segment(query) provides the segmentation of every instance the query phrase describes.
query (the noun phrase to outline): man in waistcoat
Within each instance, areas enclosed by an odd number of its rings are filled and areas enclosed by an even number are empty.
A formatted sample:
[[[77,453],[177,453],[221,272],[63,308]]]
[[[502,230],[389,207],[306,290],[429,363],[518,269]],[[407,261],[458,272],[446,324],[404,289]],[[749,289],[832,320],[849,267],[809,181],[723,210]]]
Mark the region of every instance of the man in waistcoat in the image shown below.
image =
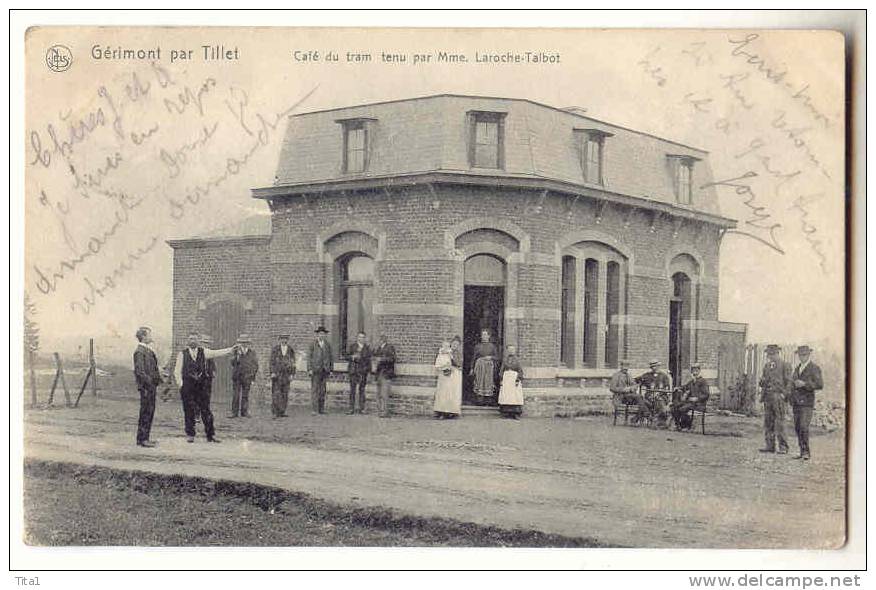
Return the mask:
[[[235,418],[239,415],[243,417],[249,417],[248,408],[249,395],[252,384],[255,380],[259,368],[256,353],[250,346],[252,341],[247,334],[241,334],[237,340],[235,353],[231,360],[233,392],[231,413],[230,418]]]
[[[135,378],[140,398],[140,407],[136,440],[136,445],[149,448],[153,447],[157,444],[150,439],[151,428],[153,420],[156,400],[156,388],[163,382],[158,366],[157,356],[152,346],[152,330],[147,327],[140,327],[136,333],[138,344],[133,355],[134,370]]]
[[[333,356],[331,346],[326,337],[328,332],[322,325],[315,330],[316,339],[310,346],[308,353],[308,374],[311,379],[311,389],[312,415],[323,414],[326,390],[326,379],[330,376],[333,369]]]
[[[798,347],[796,353],[801,361],[794,370],[792,376],[793,391],[791,395],[791,402],[793,410],[795,430],[798,440],[799,454],[796,459],[810,460],[809,429],[813,412],[815,396],[816,391],[823,389],[822,373],[820,367],[810,360],[811,350],[809,346],[804,345]]]
[[[652,418],[652,424],[661,427],[666,427],[669,414],[667,408],[669,401],[668,396],[672,386],[672,380],[668,373],[660,369],[660,362],[654,358],[649,364],[649,370],[633,380],[642,385],[645,390],[644,397],[647,414]]]
[[[234,346],[218,350],[205,349],[200,344],[200,335],[196,333],[191,333],[188,338],[188,347],[178,354],[174,368],[174,375],[176,383],[180,385],[180,393],[184,414],[184,425],[187,442],[192,443],[195,437],[195,418],[196,414],[200,416],[203,423],[206,437],[208,442],[219,443],[216,438],[213,417],[210,407],[209,394],[207,390],[208,382],[208,360],[231,354],[235,350]]]
[[[788,446],[784,433],[785,405],[790,394],[792,383],[791,377],[792,371],[788,363],[780,358],[780,346],[771,343],[766,349],[767,357],[759,384],[761,389],[761,400],[764,406],[764,429],[765,447],[758,450],[764,453],[775,453],[784,454],[788,452]],[[775,446],[778,440],[778,448]]]
[[[275,418],[286,417],[289,389],[291,377],[295,375],[295,352],[288,343],[289,334],[280,334],[278,344],[274,346],[271,352],[270,367],[270,375],[272,387],[272,413]]]

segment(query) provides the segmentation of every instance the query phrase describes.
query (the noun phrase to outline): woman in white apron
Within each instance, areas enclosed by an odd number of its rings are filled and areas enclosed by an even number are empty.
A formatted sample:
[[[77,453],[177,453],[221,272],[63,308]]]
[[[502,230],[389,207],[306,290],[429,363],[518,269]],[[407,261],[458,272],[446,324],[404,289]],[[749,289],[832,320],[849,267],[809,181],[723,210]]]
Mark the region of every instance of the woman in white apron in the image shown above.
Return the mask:
[[[435,366],[438,373],[438,377],[433,409],[436,419],[456,418],[461,414],[462,392],[462,360],[458,342],[455,338],[453,342],[444,340],[436,358]]]
[[[498,399],[500,411],[504,417],[518,419],[522,413],[524,400],[522,387],[523,369],[516,355],[516,348],[513,344],[506,347],[507,353],[501,366],[501,386]]]

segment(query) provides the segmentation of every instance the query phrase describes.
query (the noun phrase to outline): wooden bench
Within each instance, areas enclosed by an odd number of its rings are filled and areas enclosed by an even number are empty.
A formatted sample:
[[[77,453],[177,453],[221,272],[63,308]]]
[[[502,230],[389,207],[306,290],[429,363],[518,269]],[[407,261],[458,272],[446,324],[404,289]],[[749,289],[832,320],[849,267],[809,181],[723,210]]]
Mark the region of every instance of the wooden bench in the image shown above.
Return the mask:
[[[635,414],[638,414],[638,403],[627,403],[622,401],[618,396],[614,396],[613,401],[614,410],[613,415],[613,425],[617,426],[618,416],[623,411],[624,425],[627,425],[630,413],[630,409],[633,408]]]
[[[689,430],[693,433],[695,425],[697,416],[699,415],[701,423],[701,431],[702,435],[706,435],[705,424],[705,420],[707,413],[705,406],[699,406],[688,410],[688,413],[691,417],[691,426],[684,430]],[[676,423],[676,430],[680,430]]]

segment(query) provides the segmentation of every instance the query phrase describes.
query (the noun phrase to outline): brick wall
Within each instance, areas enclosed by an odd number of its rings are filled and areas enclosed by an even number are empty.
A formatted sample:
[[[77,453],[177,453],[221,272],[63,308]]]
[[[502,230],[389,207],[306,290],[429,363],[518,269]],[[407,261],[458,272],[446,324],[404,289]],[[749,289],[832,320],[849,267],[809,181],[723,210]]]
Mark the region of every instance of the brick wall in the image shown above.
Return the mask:
[[[679,255],[691,254],[701,279],[698,289],[699,321],[695,352],[705,369],[716,368],[717,333],[707,324],[718,320],[718,234],[712,227],[612,205],[599,208],[594,200],[576,199],[552,193],[452,185],[437,185],[349,192],[344,195],[330,193],[275,202],[270,242],[176,248],[174,262],[174,343],[180,346],[188,329],[199,322],[198,299],[223,290],[237,293],[253,302],[247,314],[247,330],[256,338],[256,350],[264,361],[277,331],[289,331],[295,350],[307,349],[317,325],[326,325],[337,338],[336,258],[351,249],[376,255],[375,303],[386,306],[377,318],[377,331],[388,334],[396,347],[400,364],[431,365],[441,338],[462,332],[462,261],[447,244],[446,231],[473,218],[506,230],[468,228],[449,242],[456,248],[489,241],[518,255],[505,300],[513,289],[522,317],[508,320],[510,338],[516,341],[524,367],[559,367],[559,274],[558,242],[571,235],[605,236],[628,256],[625,333],[619,357],[629,357],[634,367],[644,367],[652,357],[668,362],[668,314],[672,283],[669,277],[670,261]],[[577,395],[566,401],[533,398],[534,411],[549,412],[590,402]],[[559,380],[548,377],[546,382],[527,382],[524,386],[549,391],[560,386]],[[426,385],[434,378],[417,376],[411,382]]]

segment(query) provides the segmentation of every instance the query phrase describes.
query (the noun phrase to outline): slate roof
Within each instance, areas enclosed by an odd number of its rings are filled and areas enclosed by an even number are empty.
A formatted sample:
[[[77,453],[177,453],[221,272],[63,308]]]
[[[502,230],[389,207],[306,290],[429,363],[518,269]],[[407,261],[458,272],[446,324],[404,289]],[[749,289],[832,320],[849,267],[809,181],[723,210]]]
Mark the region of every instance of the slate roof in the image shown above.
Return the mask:
[[[710,215],[720,215],[714,187],[699,188],[713,180],[707,151],[588,117],[576,109],[565,110],[523,99],[454,95],[446,94],[304,113],[290,117],[280,154],[274,186],[252,191],[256,197],[275,195],[278,188],[330,184],[353,179],[362,180],[429,173],[447,173],[515,179],[544,179],[670,205]],[[505,165],[503,170],[472,169],[468,160],[468,111],[505,112]],[[339,119],[373,118],[368,170],[363,174],[347,175],[342,173],[343,134]],[[604,142],[603,186],[584,183],[574,129],[592,129],[611,134]],[[677,203],[670,155],[694,158],[692,204],[683,206]]]

